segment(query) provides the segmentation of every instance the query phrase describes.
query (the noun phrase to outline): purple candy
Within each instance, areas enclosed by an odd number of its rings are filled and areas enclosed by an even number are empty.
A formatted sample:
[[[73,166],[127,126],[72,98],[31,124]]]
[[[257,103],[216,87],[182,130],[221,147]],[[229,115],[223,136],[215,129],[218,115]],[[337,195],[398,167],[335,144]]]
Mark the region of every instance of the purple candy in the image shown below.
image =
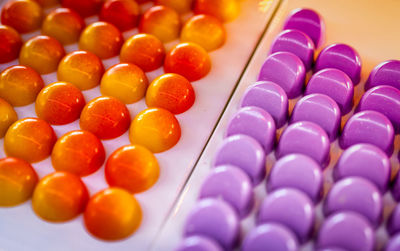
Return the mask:
[[[213,166],[225,165],[226,164],[236,166],[240,168],[248,174],[253,183],[253,185],[257,185],[264,179],[266,171],[266,167],[265,154],[263,149],[261,145],[254,139],[248,136],[244,135],[235,135],[224,139],[223,143],[219,148],[215,157],[214,161]]]
[[[295,236],[289,229],[282,225],[273,223],[269,223],[260,225],[250,231],[247,235],[243,242],[241,250],[244,251],[298,251],[299,249],[297,240]]]
[[[284,30],[277,36],[271,46],[270,54],[281,51],[285,51],[293,53],[301,59],[306,69],[306,71],[310,70],[313,62],[314,52],[314,44],[310,37],[303,32],[298,30]]]
[[[317,251],[347,251],[347,250],[340,248],[334,247],[331,247],[327,248],[317,249]]]
[[[355,144],[360,143],[369,143],[379,147],[389,156],[391,156],[393,151],[394,131],[393,127],[389,119],[384,115],[378,112],[369,110],[367,111],[362,111],[355,114],[347,121],[344,127],[339,141],[341,148],[345,149]]]
[[[284,90],[278,85],[272,82],[268,81],[261,81],[247,88],[244,94],[240,103],[240,107],[253,106],[260,107],[269,113],[274,119],[275,123],[278,128],[282,126],[286,123],[288,114],[288,99],[286,94]]]
[[[199,197],[202,198],[213,197],[222,199],[229,203],[237,212],[239,216],[243,218],[248,215],[248,214],[252,208],[254,201],[253,189],[252,184],[250,179],[245,172],[238,168],[233,166],[226,166],[219,166],[212,170],[208,177],[204,181],[201,188]]]
[[[303,89],[306,71],[303,63],[300,58],[292,53],[288,52],[276,52],[276,53],[269,55],[262,66],[258,77],[258,81],[270,81],[275,83],[282,87],[286,93],[288,98],[294,98],[300,95]]]
[[[351,46],[344,44],[333,44],[324,48],[319,54],[315,63],[315,67],[314,68],[315,72],[319,71],[326,68],[333,68],[341,70],[348,75],[355,86],[360,82],[361,66],[361,59],[359,54]]]
[[[277,161],[270,172],[267,184],[267,190],[270,192],[282,188],[292,188],[299,189],[310,197],[314,202],[318,202],[322,195],[323,175],[320,166],[311,158],[305,155],[299,154],[291,154],[283,157]]]
[[[287,19],[284,25],[284,29],[296,29],[301,31],[307,34],[312,40],[315,46],[318,47],[323,44],[324,40],[325,26],[323,21],[319,14],[312,10],[308,9],[295,9],[290,15]]]
[[[305,242],[310,235],[313,229],[315,217],[315,213],[312,201],[311,201],[306,194],[296,189],[284,188],[275,191],[267,195],[267,196],[261,204],[257,219],[257,224],[268,223],[278,223],[284,225],[293,231],[301,242]]]
[[[211,239],[207,238],[203,236],[190,236],[192,237],[185,238],[180,245],[176,250],[177,251],[223,251],[223,250],[218,244],[218,243]]]
[[[396,176],[395,180],[393,184],[393,186],[391,190],[393,198],[397,201],[400,201],[400,172],[398,172]]]
[[[319,125],[326,132],[329,137],[330,141],[334,141],[338,135],[340,126],[341,118],[341,113],[339,108],[335,101],[327,95],[317,93],[308,95],[300,99],[296,104],[293,110],[291,117],[291,123],[302,121],[308,121],[313,122]]]
[[[318,235],[317,246],[320,248],[328,248],[333,247],[342,248],[348,251],[372,251],[374,248],[374,234],[373,229],[364,217],[356,213],[347,211],[348,212],[342,212],[332,215],[325,220],[321,227]]]
[[[346,149],[341,155],[334,169],[333,175],[336,180],[352,176],[358,176],[367,179],[376,185],[383,195],[387,191],[391,173],[391,164],[389,159],[385,153],[379,148],[370,144],[356,144]]]
[[[400,233],[394,236],[388,241],[386,246],[385,251],[399,251],[400,249]]]
[[[302,122],[297,122],[290,125],[284,130],[279,140],[278,146],[276,150],[276,155],[278,159],[288,154],[293,153],[299,153],[304,154],[314,159],[318,163],[322,166],[326,166],[329,162],[330,142],[328,136],[324,130],[318,125],[312,122],[306,121],[300,121]]]
[[[239,224],[239,219],[234,209],[227,203],[222,200],[214,199],[204,199],[199,201],[192,210],[187,219],[184,228],[184,236],[186,237],[196,235],[200,235],[208,237],[218,242],[224,249],[231,250],[236,245],[238,240],[240,227]]]
[[[364,93],[360,101],[358,108],[359,111],[368,110],[373,110],[381,113],[385,115],[390,119],[392,123],[396,133],[400,133],[400,90],[394,87],[386,85],[381,85],[371,89]]]
[[[387,225],[388,234],[393,235],[397,233],[400,232],[400,204],[397,204],[397,205],[392,212],[388,220]]]
[[[264,149],[266,154],[272,151],[274,145],[276,128],[275,123],[273,119],[270,114],[261,108],[252,106],[253,107],[243,107],[233,116],[228,125],[226,133],[226,136],[231,136],[237,134],[244,134],[254,138],[262,145]]]
[[[335,183],[327,195],[324,205],[324,212],[326,216],[341,211],[353,211],[366,217],[374,227],[378,227],[382,219],[382,210],[383,204],[380,192],[373,183],[363,178],[357,177],[349,177],[341,180]]]
[[[373,87],[381,85],[387,85],[395,87],[400,90],[400,61],[398,60],[390,60],[382,63],[376,66],[371,72],[367,81],[365,85],[366,90]]]

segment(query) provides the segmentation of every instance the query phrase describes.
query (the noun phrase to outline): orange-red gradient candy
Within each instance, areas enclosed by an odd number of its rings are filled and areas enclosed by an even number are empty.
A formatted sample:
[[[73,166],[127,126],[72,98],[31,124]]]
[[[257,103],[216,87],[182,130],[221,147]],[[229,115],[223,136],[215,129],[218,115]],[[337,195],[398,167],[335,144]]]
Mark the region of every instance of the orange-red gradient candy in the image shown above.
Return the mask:
[[[101,21],[105,21],[110,23],[116,26],[121,31],[125,31],[133,28],[137,26],[139,16],[140,12],[140,9],[137,3],[133,0],[107,0],[103,5],[99,16]]]
[[[240,2],[237,0],[196,0],[195,3],[194,10],[195,14],[207,14],[215,17],[224,22],[232,21],[234,19],[239,15],[240,9]]]
[[[74,218],[83,212],[88,201],[89,195],[86,187],[79,177],[73,174],[65,172],[56,172],[46,176],[40,180],[35,189],[32,200],[32,208],[39,217],[47,221],[54,222],[62,222],[70,220]]]
[[[89,102],[84,108],[81,114],[80,121],[80,125],[81,129],[90,131],[91,132],[101,139],[110,139],[115,138],[121,135],[128,130],[130,123],[130,115],[128,110],[124,103],[113,97],[106,97],[102,96],[95,99]]]
[[[39,4],[34,1],[28,0],[11,0],[6,3],[3,7],[1,14],[1,23],[12,27],[20,33],[25,33],[30,32],[36,30],[40,28],[43,16],[42,9]]]
[[[103,0],[61,0],[61,5],[64,7],[72,9],[82,16],[82,17],[86,17],[91,16],[97,14],[100,10],[103,3]]]
[[[9,26],[4,25],[0,25],[0,63],[6,63],[18,58],[19,52],[22,45],[22,41],[20,36],[16,30]]]
[[[8,129],[14,122],[18,120],[18,116],[17,114],[11,105],[7,102],[4,99],[0,98],[0,138],[3,138],[5,135]]]
[[[55,82],[42,89],[37,98],[35,107],[37,116],[42,119],[54,125],[62,125],[70,123],[78,119],[82,110],[85,105],[85,100],[80,90],[72,84],[65,82]]]
[[[120,57],[120,62],[132,63],[140,67],[144,72],[152,71],[162,66],[165,56],[165,51],[163,43],[156,37],[152,35],[148,34],[136,34],[128,39],[123,45],[121,50]]]
[[[145,147],[138,145],[128,145],[120,148],[111,154],[106,164],[105,171],[105,176],[107,181],[110,186],[114,187],[114,186],[123,188],[132,193],[139,193],[148,189],[154,185],[158,179],[160,170],[157,160],[153,154]]]
[[[174,9],[179,13],[182,14],[190,11],[192,7],[193,0],[155,0],[155,5],[164,5]]]
[[[211,60],[205,49],[196,44],[192,43],[180,43],[174,47],[167,53],[164,64],[164,69],[166,73],[176,73],[182,75],[190,81],[194,81],[198,80],[202,78],[208,74],[211,68]]]
[[[131,194],[124,190],[119,188],[109,188],[95,194],[88,202],[84,215],[84,220],[87,230],[93,235],[98,238],[106,240],[117,240],[125,238],[134,233],[140,225],[142,218],[142,212],[139,204],[135,198]]]
[[[146,103],[148,107],[158,107],[166,109],[175,114],[179,114],[184,112],[190,108],[194,104],[195,98],[195,93],[191,84],[187,79],[180,75],[172,73],[167,73],[169,74],[164,74],[156,78],[149,86],[147,90],[146,97]]]
[[[79,176],[85,176],[93,173],[101,167],[105,160],[105,150],[100,140],[95,135],[88,131],[81,130],[77,130],[66,133],[58,139],[53,149],[51,157],[53,166],[56,171],[63,171],[73,173]]]

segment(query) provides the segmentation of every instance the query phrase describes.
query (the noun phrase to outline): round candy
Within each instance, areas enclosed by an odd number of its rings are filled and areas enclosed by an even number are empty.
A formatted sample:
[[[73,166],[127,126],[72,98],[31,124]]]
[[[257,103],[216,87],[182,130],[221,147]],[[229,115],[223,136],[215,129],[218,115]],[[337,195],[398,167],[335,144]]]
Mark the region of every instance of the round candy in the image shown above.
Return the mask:
[[[152,71],[162,66],[164,59],[165,55],[165,51],[163,43],[156,37],[152,35],[148,34],[136,34],[126,40],[122,47],[120,55],[120,62],[132,63],[140,67],[144,72]]]
[[[194,9],[194,13],[197,14],[205,14],[213,16],[219,19],[223,22],[228,22],[233,20],[234,19],[239,15],[240,11],[240,5],[238,1],[234,0],[196,0],[195,2]]]
[[[10,157],[6,158],[0,159],[0,207],[4,207],[15,206],[26,201],[31,197],[35,187],[38,181],[38,177],[35,171],[29,163],[23,160],[15,158]]]
[[[74,131],[70,131],[59,138],[54,146],[51,157],[53,167],[57,171],[63,171],[72,173],[79,176],[85,176],[95,172],[103,165],[105,158],[105,150],[100,140],[95,135],[88,131],[78,130]]]
[[[127,104],[133,103],[139,101],[145,95],[148,84],[148,80],[146,76],[142,70],[137,66],[133,64],[127,63],[121,63],[113,66],[108,69],[104,74],[101,80],[101,84],[100,89],[102,94],[106,96],[110,96],[114,97]]]
[[[128,130],[130,123],[130,115],[128,110],[124,103],[115,98],[111,97],[106,97],[102,96],[92,100],[88,103],[86,105],[82,111],[80,118],[80,125],[81,129],[90,131],[91,132],[101,139],[110,139],[115,138],[120,136]]]
[[[387,229],[389,234],[392,235],[396,234],[396,233],[400,232],[400,204],[397,204],[396,206],[391,213],[389,218],[387,222]]]
[[[113,25],[109,23],[105,22],[94,22],[85,28],[80,37],[79,42],[79,50],[85,50],[91,52],[95,54],[102,59],[107,59],[118,55],[120,51],[121,47],[123,43],[123,38],[121,32]]]
[[[75,51],[66,55],[61,61],[58,67],[57,76],[59,81],[63,81],[71,83],[78,87],[79,89],[84,90],[90,89],[100,84],[100,81],[104,72],[104,67],[102,62],[99,57],[94,54],[90,52],[84,51]]]
[[[245,172],[235,166],[225,165],[215,167],[203,182],[199,194],[199,198],[208,198],[210,197],[223,199],[227,202],[237,211],[238,215],[242,218],[246,217],[252,209],[254,202],[254,198],[253,189],[251,181]]]
[[[139,193],[147,190],[155,184],[158,179],[160,170],[157,160],[153,154],[145,147],[138,145],[128,145],[119,148],[111,154],[106,164],[105,171],[105,176],[109,185],[113,187],[121,187],[132,193]]]
[[[212,16],[202,14],[194,16],[187,21],[183,27],[181,32],[180,39],[183,42],[190,42],[198,44],[202,47],[207,51],[211,51],[217,49],[222,46],[225,42],[226,38],[226,32],[224,27],[222,23],[217,19]]]
[[[386,245],[385,250],[386,251],[395,251],[400,250],[400,234],[398,234],[394,236],[390,239],[389,240]]]
[[[400,61],[398,60],[388,60],[376,66],[371,72],[369,76],[365,85],[365,89],[368,90],[366,89],[372,88],[379,85],[387,85],[395,87],[400,90]]]
[[[31,67],[41,74],[47,74],[56,71],[60,60],[64,57],[65,53],[63,46],[55,39],[51,37],[47,36],[39,35],[41,36],[36,36],[30,39],[22,46],[21,51],[19,57],[19,63],[23,65]]]
[[[167,54],[165,59],[164,68],[165,73],[176,73],[181,75],[185,77],[190,81],[195,81],[200,79],[207,75],[211,69],[211,60],[208,54],[203,48],[198,45],[191,43],[180,43],[171,49]]]
[[[42,9],[39,4],[34,1],[28,0],[9,0],[3,7],[1,13],[1,22],[3,25],[7,25],[12,27],[20,33],[24,33],[31,32],[40,28],[43,16]]]
[[[85,26],[84,20],[74,11],[70,9],[66,8],[57,8],[48,14],[44,20],[42,26],[42,34],[52,37],[56,39],[60,42],[65,45],[77,42],[81,33]]]
[[[1,98],[0,99],[0,138],[3,138],[5,135],[8,129],[14,122],[18,120],[18,116],[14,109],[13,108],[8,102]]]
[[[138,4],[133,0],[107,0],[103,5],[99,17],[101,21],[109,22],[114,25],[121,31],[125,31],[133,28],[137,26],[139,14],[140,14],[140,9]]]
[[[57,139],[52,127],[45,121],[37,118],[25,118],[15,122],[15,123],[11,125],[6,134],[4,140],[4,150],[7,155],[23,159],[31,163],[40,161],[50,156],[53,147]]]
[[[174,40],[179,37],[181,23],[179,14],[173,9],[166,6],[158,5],[160,6],[155,6],[147,10],[143,15],[140,21],[139,28],[139,32],[151,34],[155,36],[165,43]]]
[[[52,7],[53,6],[59,4],[59,0],[33,0],[35,1],[41,6],[44,8]]]
[[[171,148],[178,143],[181,136],[181,129],[178,121],[172,113],[167,110],[160,108],[150,108],[143,111],[136,115],[131,124],[129,133],[129,137],[132,144],[138,144],[144,146],[154,153],[157,153],[165,151]]]
[[[189,214],[184,227],[184,236],[186,237],[194,235],[201,235],[215,240],[226,250],[231,250],[237,242],[239,235],[239,219],[233,208],[228,204],[222,200],[214,199],[208,198],[210,199],[204,199],[198,202]]]
[[[4,25],[0,25],[0,39],[1,43],[0,58],[0,63],[6,63],[18,58],[21,46],[22,46],[22,41],[20,36],[16,30],[9,26]]]
[[[42,119],[53,125],[62,125],[70,123],[78,119],[82,110],[85,105],[85,100],[83,95],[79,89],[73,85],[69,83],[65,82],[55,82],[43,88],[37,97],[36,102],[35,108],[38,118]]]
[[[91,16],[96,14],[99,12],[104,1],[102,0],[83,0],[85,1],[79,0],[61,0],[61,5],[64,7],[72,9],[78,13],[83,17]]]
[[[184,112],[188,110],[194,104],[195,98],[195,93],[191,84],[186,78],[180,75],[172,73],[168,73],[160,76],[153,80],[149,86],[147,90],[146,97],[146,103],[148,107],[156,107],[163,108],[175,114],[179,114]]]
[[[86,187],[79,177],[67,172],[56,172],[46,176],[42,179],[39,182],[35,189],[32,200],[32,208],[38,216],[47,221],[56,222],[61,222],[70,220],[74,218],[84,211],[89,197],[89,195]]]
[[[12,66],[4,70],[0,75],[0,97],[4,99],[8,102],[13,106],[24,106],[34,102],[40,90],[44,87],[44,83],[40,75],[33,69],[29,67],[17,65],[16,66]]]
[[[105,240],[116,240],[125,238],[135,232],[140,225],[142,218],[142,212],[139,204],[135,198],[125,190],[118,188],[109,188],[95,194],[88,202],[84,215],[84,220],[87,230],[96,237]]]
[[[219,244],[212,239],[199,235],[196,235],[185,238],[179,246],[178,245],[177,251],[223,251]]]
[[[294,98],[300,95],[303,89],[305,78],[305,68],[303,63],[300,58],[290,52],[282,51],[284,52],[277,52],[273,54],[268,56],[262,66],[258,77],[258,81],[270,81],[275,83],[282,87],[286,93],[288,98]]]

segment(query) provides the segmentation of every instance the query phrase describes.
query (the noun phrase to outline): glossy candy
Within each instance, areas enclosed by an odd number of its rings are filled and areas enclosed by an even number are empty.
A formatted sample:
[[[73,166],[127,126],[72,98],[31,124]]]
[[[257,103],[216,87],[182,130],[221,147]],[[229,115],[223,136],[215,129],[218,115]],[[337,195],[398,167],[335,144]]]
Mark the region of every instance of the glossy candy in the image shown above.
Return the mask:
[[[384,62],[383,62],[375,67],[371,72],[369,76],[365,85],[365,90],[381,85],[387,85],[395,87],[400,90],[400,61],[398,60],[389,60]]]
[[[83,0],[85,1],[79,0],[61,0],[61,5],[64,7],[72,9],[78,13],[83,17],[91,16],[98,13],[100,10],[103,3],[103,0]]]
[[[57,171],[69,172],[79,176],[85,176],[95,172],[103,165],[105,158],[105,150],[100,140],[95,135],[88,131],[77,130],[75,131],[70,131],[59,138],[54,146],[51,157],[53,167]]]
[[[128,145],[119,148],[111,154],[106,164],[105,171],[105,176],[109,185],[113,187],[121,187],[132,193],[139,193],[148,189],[154,185],[158,179],[160,171],[158,163],[153,153],[143,146],[137,145]]]
[[[396,206],[391,213],[389,218],[387,222],[387,229],[389,234],[391,235],[398,234],[396,233],[400,232],[400,204],[397,204]]]
[[[400,234],[396,234],[398,235],[393,236],[387,243],[386,248],[385,246],[385,251],[395,251],[400,250]]]
[[[24,33],[31,32],[40,28],[43,16],[42,9],[39,4],[34,1],[28,0],[11,0],[6,3],[3,7],[1,13],[1,22],[3,25],[7,25],[12,27],[20,33]]]
[[[101,80],[101,84],[100,89],[102,94],[106,96],[111,96],[116,98],[126,104],[134,103],[140,100],[145,94],[148,84],[148,80],[146,76],[142,70],[137,66],[133,64],[127,63],[121,63],[113,66],[108,69],[104,74]]]
[[[117,27],[121,31],[125,31],[133,28],[137,26],[139,15],[140,9],[138,4],[133,0],[106,0],[101,9],[99,17],[101,21],[109,22]]]
[[[35,189],[32,200],[32,208],[38,216],[47,221],[54,222],[62,222],[70,220],[74,218],[84,211],[89,197],[89,195],[86,187],[79,177],[73,174],[64,172],[56,172],[46,176],[42,179],[39,182]]]
[[[51,84],[44,87],[38,95],[36,101],[35,107],[37,116],[51,124],[56,125],[62,125],[70,123],[78,119],[82,110],[85,105],[85,100],[83,95],[79,89],[72,84],[65,82],[55,82]]]
[[[4,25],[0,25],[0,42],[1,40],[0,49],[0,63],[6,63],[18,58],[20,49],[22,45],[22,41],[20,36],[16,30],[9,26]]]
[[[34,189],[38,181],[38,177],[35,171],[29,163],[23,160],[15,158],[10,157],[6,158],[0,159],[0,207],[4,207],[15,206],[28,200],[32,195]]]
[[[223,250],[217,242],[210,238],[205,237],[200,235],[194,235],[187,238],[185,238],[176,250],[179,251],[223,251]]]
[[[178,143],[181,136],[181,129],[178,121],[173,114],[166,110],[161,108],[150,108],[143,111],[136,115],[131,124],[129,133],[129,137],[132,144],[138,144],[144,146],[154,153],[162,152],[167,150],[171,148]]]
[[[39,35],[41,36],[36,36],[30,39],[22,46],[19,57],[19,64],[31,67],[41,74],[47,74],[56,71],[60,60],[64,57],[65,53],[63,46],[55,39],[51,37],[47,36]]]
[[[285,52],[277,52],[268,56],[262,66],[258,77],[258,81],[270,81],[275,83],[282,87],[286,93],[288,98],[294,98],[300,95],[303,89],[305,78],[305,68],[300,58],[293,54],[294,53],[283,51]]]
[[[51,153],[53,147],[57,139],[55,134],[51,126],[43,120],[35,118],[25,118],[15,122],[15,123],[11,125],[6,134],[4,140],[4,150],[7,156],[15,157],[23,159],[31,163],[40,161],[48,157]]]
[[[113,97],[108,97],[102,96],[92,100],[88,103],[86,105],[82,111],[80,119],[80,125],[81,129],[90,131],[91,132],[101,139],[110,139],[118,137],[122,135],[129,128],[130,120],[130,115],[128,110],[124,103]]]
[[[223,22],[227,22],[231,21],[237,17],[239,15],[240,11],[240,5],[238,1],[234,0],[196,0],[194,6],[194,13],[197,14],[205,14],[213,16],[219,19]]]
[[[18,116],[14,109],[13,108],[8,102],[1,98],[0,99],[0,138],[3,138],[5,135],[8,129],[14,122],[18,120]]]

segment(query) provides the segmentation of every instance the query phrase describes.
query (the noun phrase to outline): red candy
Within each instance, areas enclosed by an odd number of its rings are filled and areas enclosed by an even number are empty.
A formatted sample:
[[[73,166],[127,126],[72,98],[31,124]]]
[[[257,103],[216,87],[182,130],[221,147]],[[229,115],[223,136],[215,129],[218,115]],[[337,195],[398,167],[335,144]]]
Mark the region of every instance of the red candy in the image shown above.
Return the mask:
[[[18,57],[20,49],[22,45],[22,41],[17,31],[11,27],[4,25],[0,25],[0,63],[6,63],[15,59]]]
[[[86,17],[91,16],[96,14],[100,11],[103,1],[104,0],[62,0],[61,3],[63,7],[69,8],[74,10],[79,13],[82,17]]]
[[[107,0],[104,4],[102,8],[99,16],[100,20],[108,22],[115,25],[120,31],[125,31],[133,28],[137,26],[139,14],[140,14],[140,10],[138,4],[133,0]]]

